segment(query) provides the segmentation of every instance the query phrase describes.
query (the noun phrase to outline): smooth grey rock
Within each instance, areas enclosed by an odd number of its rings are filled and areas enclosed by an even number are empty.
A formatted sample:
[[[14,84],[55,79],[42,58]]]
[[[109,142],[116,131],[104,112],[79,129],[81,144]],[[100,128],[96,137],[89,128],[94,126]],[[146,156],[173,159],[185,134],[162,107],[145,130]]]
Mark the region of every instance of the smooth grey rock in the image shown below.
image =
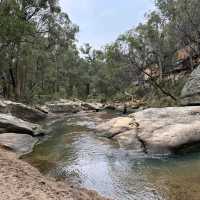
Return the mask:
[[[10,133],[2,133],[4,134],[0,134],[0,145],[7,147],[17,153],[18,153],[22,154],[31,152],[34,146],[38,141],[38,138],[35,138],[29,135],[24,134]]]
[[[139,125],[138,131],[137,135],[139,139],[143,144],[148,152],[157,153],[172,153],[182,149],[190,146],[199,142],[200,144],[200,107],[168,107],[166,108],[155,108],[149,109],[135,113],[131,116],[135,118],[135,119]]]
[[[186,83],[181,93],[181,104],[184,105],[200,105],[200,66],[198,66],[192,73],[189,79]]]
[[[58,101],[50,103],[45,104],[46,107],[50,112],[55,113],[76,113],[82,110],[81,105],[81,103],[79,102],[77,102],[69,100],[62,100]]]
[[[133,114],[129,115],[129,118],[117,118],[101,124],[97,127],[98,131],[107,132],[112,134],[116,132],[116,127],[121,129],[119,133],[113,137],[123,146],[127,146],[135,148],[139,142],[144,150],[149,153],[163,154],[168,153],[175,153],[180,150],[190,147],[199,143],[200,145],[200,106],[195,106],[191,107],[178,107],[156,108],[147,109],[142,111],[137,112]],[[139,124],[137,126],[130,126],[130,122]],[[122,127],[130,130],[128,131],[123,131]],[[130,121],[133,120],[133,122]]]
[[[73,100],[61,99],[58,101],[47,103],[45,104],[44,108],[50,112],[55,113],[75,113],[79,112],[83,110],[87,110],[96,111],[103,110],[104,108],[103,104],[99,103],[90,103],[81,101],[77,99]]]
[[[35,123],[40,121],[46,118],[48,113],[43,111],[42,108],[40,109],[35,108],[24,104],[11,101],[5,100],[0,100],[0,113],[10,113],[14,116],[24,120],[27,121]]]
[[[44,134],[44,132],[39,125],[35,124],[25,121],[24,121],[9,114],[0,114],[0,133],[12,132],[26,134],[34,136],[38,136]]]
[[[14,116],[24,120],[27,121],[35,123],[45,119],[47,117],[47,113],[43,112],[43,111],[30,106],[25,105],[25,104],[13,102],[11,101],[4,101],[4,103],[8,106],[9,110],[10,113]]]

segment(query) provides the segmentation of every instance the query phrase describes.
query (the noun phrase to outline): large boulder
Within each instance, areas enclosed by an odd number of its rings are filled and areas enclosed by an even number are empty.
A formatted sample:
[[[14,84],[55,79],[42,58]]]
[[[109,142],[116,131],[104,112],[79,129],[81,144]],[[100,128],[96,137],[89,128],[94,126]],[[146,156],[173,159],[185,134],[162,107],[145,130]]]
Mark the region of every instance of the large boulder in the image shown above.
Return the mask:
[[[30,122],[35,122],[33,123],[39,122],[47,117],[47,113],[43,111],[30,106],[25,105],[25,104],[13,102],[11,101],[4,101],[4,102],[8,107],[9,112],[14,116]]]
[[[181,96],[181,101],[182,105],[200,105],[200,66],[198,66],[192,73],[189,79],[186,83],[182,91]]]
[[[24,121],[9,114],[0,114],[0,133],[6,133],[10,132],[26,134],[33,136],[39,136],[44,134],[44,132],[39,125],[35,124],[25,121]]]
[[[160,153],[165,153],[176,152],[191,146],[195,145],[200,142],[200,107],[168,107],[166,108],[154,108],[141,111],[131,115],[132,118],[133,116],[139,125],[137,132],[137,136],[142,144],[145,148],[147,152]]]
[[[27,121],[37,123],[35,122],[40,122],[42,120],[46,118],[48,113],[43,111],[42,109],[32,107],[24,104],[11,101],[5,100],[1,100],[0,103],[0,113],[10,113],[14,116],[24,120]]]
[[[117,140],[121,144],[129,146],[133,145],[134,150],[136,145],[136,144],[140,143],[144,151],[150,153],[174,153],[184,149],[188,147],[192,147],[200,143],[200,105],[195,107],[178,107],[156,108],[147,109],[133,114],[129,115],[129,118],[113,119],[108,122],[102,124],[97,127],[99,131],[113,133],[117,124],[114,122],[123,123],[123,128],[123,129],[127,128],[129,131],[121,129],[113,138]],[[124,123],[124,120],[131,123],[131,127],[129,123]],[[111,126],[106,126],[109,124],[114,124]]]
[[[27,153],[31,152],[34,146],[38,141],[38,138],[30,136],[30,135],[25,134],[7,133],[3,133],[5,134],[0,134],[0,145],[6,147],[15,152],[21,154]]]

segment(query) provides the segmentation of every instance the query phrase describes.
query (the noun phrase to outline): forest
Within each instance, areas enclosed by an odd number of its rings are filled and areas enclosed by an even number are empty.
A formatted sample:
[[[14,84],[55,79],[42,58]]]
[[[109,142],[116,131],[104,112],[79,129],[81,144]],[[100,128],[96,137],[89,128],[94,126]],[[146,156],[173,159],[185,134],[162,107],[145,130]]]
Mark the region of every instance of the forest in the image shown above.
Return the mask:
[[[0,0],[0,200],[162,200],[200,200],[200,42],[200,0],[64,0]],[[107,10],[111,11],[114,7],[114,13],[110,20],[106,14],[102,19],[89,17],[82,10],[98,15]],[[76,25],[76,19],[69,9],[67,13],[63,11],[70,1],[81,19]],[[86,24],[93,28],[87,29],[87,40],[82,41],[82,27]],[[145,15],[139,24],[136,19],[139,12]],[[126,30],[121,30],[131,18],[131,26]],[[115,38],[110,43],[110,32],[117,33]],[[106,41],[102,48],[95,45]],[[147,7],[152,9],[144,14]],[[154,3],[151,7],[150,1]]]
[[[77,44],[77,34],[79,31],[79,26],[73,23],[70,19],[67,13],[64,13],[59,5],[59,1],[53,0],[0,0],[0,90],[1,94],[4,98],[31,103],[38,102],[43,102],[54,99],[63,98],[95,99],[100,101],[115,100],[123,100],[131,95],[140,99],[146,94],[151,99],[162,97],[167,97],[172,104],[177,103],[180,95],[180,88],[183,86],[185,75],[171,77],[180,67],[185,68],[187,72],[191,72],[198,64],[198,57],[200,49],[200,26],[199,22],[200,18],[200,0],[155,0],[155,10],[145,14],[145,20],[130,30],[124,30],[123,34],[119,35],[117,39],[100,49],[95,49],[88,43],[79,48]]]

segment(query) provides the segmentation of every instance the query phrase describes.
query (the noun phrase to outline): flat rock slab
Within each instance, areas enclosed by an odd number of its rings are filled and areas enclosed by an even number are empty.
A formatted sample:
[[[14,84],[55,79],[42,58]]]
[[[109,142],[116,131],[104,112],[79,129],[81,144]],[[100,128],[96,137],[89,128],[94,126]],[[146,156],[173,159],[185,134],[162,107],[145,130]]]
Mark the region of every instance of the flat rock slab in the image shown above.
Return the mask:
[[[42,109],[38,109],[24,104],[11,101],[2,101],[4,105],[6,105],[8,112],[12,114],[14,116],[24,120],[27,121],[35,123],[45,119],[47,116],[47,112],[42,111]]]
[[[12,132],[26,134],[34,136],[38,136],[45,133],[44,132],[39,125],[35,124],[25,121],[24,121],[13,116],[9,114],[0,114],[0,133],[3,133]]]
[[[78,100],[73,100],[75,101],[65,99],[61,99],[61,100],[53,102],[47,103],[45,105],[46,109],[53,113],[76,113],[83,110],[91,110],[96,111],[103,110],[104,108],[103,104],[99,103],[91,103],[85,102]]]
[[[33,137],[29,135],[24,134],[8,133],[3,133],[5,134],[0,134],[0,144],[3,146],[7,147],[17,153],[18,153],[22,154],[31,152],[34,146],[38,141],[38,139]]]
[[[194,146],[199,143],[200,145],[200,106],[196,106],[192,107],[178,107],[156,108],[147,109],[142,111],[131,114],[129,117],[116,118],[109,121],[101,124],[97,127],[98,131],[107,132],[111,134],[115,133],[117,127],[118,134],[114,135],[114,139],[116,139],[121,143],[126,145],[130,147],[132,145],[134,149],[136,147],[139,141],[146,152],[157,153],[174,153],[185,148],[189,147]],[[134,121],[131,123],[136,123],[139,125],[136,127],[132,127],[131,129],[130,123],[132,119]],[[126,128],[130,131],[125,130]]]
[[[45,104],[46,107],[50,112],[55,113],[75,113],[81,111],[81,103],[68,100],[64,101],[65,100],[61,101],[50,103]]]

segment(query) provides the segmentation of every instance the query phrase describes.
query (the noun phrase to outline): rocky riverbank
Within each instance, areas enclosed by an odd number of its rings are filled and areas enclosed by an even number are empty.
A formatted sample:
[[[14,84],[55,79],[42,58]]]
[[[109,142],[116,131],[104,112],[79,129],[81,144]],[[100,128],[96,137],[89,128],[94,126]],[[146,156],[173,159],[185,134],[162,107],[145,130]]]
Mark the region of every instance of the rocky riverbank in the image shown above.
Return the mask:
[[[88,112],[89,111],[96,112],[101,111],[107,109],[106,105],[99,103],[94,103],[84,102],[80,100],[76,99],[72,100],[62,99],[61,100],[47,103],[43,106],[30,106],[20,103],[6,100],[2,99],[0,102],[0,144],[7,147],[11,149],[15,152],[20,154],[24,154],[30,152],[34,146],[38,141],[40,137],[45,135],[47,131],[43,129],[41,125],[42,121],[47,119],[52,120],[52,118],[58,118],[58,116],[68,114],[76,113],[82,111]]]
[[[39,137],[43,136],[47,133],[46,132],[38,123],[47,118],[48,114],[44,112],[35,108],[25,105],[21,103],[12,102],[12,101],[1,100],[0,103],[0,145],[7,147],[13,151],[19,154],[22,154],[30,152],[39,139]]]
[[[148,153],[173,153],[186,148],[195,146],[200,144],[200,107],[198,106],[178,107],[155,108],[151,108],[139,111],[129,115],[122,117],[115,118],[109,121],[96,123],[95,127],[92,127],[101,135],[118,141],[121,146],[128,148],[134,149]],[[42,129],[40,125],[36,123],[49,117],[49,118],[59,116],[58,114],[65,114],[87,112],[92,111],[96,112],[101,111],[105,111],[109,107],[100,103],[90,103],[81,101],[76,99],[74,100],[68,100],[62,99],[59,101],[48,103],[41,107],[38,106],[34,108],[23,104],[9,101],[1,101],[0,104],[0,144],[10,148],[16,152],[22,154],[31,151],[33,147],[38,141],[38,137],[44,135],[46,131]],[[95,121],[91,118],[91,122]]]
[[[48,178],[41,175],[39,171],[31,166],[27,163],[18,159],[14,153],[8,151],[4,148],[0,147],[0,194],[1,200],[67,200],[65,199],[72,200],[106,200],[106,198],[101,197],[95,192],[84,189],[76,188],[65,183],[61,182],[57,182],[53,179]]]
[[[67,199],[72,200],[102,200],[107,198],[101,197],[95,192],[84,189],[76,188],[65,183],[57,182],[41,175],[39,171],[23,161],[19,160],[18,156],[31,152],[34,146],[38,142],[40,137],[44,136],[46,133],[38,123],[47,118],[53,116],[53,112],[40,107],[33,107],[20,103],[5,100],[1,100],[0,103],[0,194],[1,200],[18,200],[16,199],[25,200],[48,200],[52,199],[61,200]],[[75,112],[70,108],[74,108],[74,103],[64,102],[69,106],[62,112],[66,113]],[[93,110],[98,109],[95,107],[89,107],[89,105],[86,107]]]
[[[85,118],[89,121],[94,122],[88,129],[93,129],[101,136],[117,141],[122,147],[147,153],[163,154],[176,153],[186,149],[189,151],[200,144],[200,106],[183,107],[152,108],[139,111],[132,114],[119,117],[108,120],[99,120],[96,112],[102,113],[106,113],[105,109],[111,109],[105,105],[98,103],[88,103],[77,100],[73,101],[69,100],[61,100],[57,102],[48,103],[44,106],[31,107],[23,104],[9,101],[0,101],[0,145],[4,148],[0,148],[0,195],[2,200],[11,200],[22,199],[30,200],[39,199],[43,200],[52,199],[84,199],[98,200],[104,199],[94,192],[83,189],[75,188],[64,183],[58,183],[43,176],[34,168],[28,164],[22,161],[17,159],[17,155],[21,155],[31,151],[34,146],[46,132],[38,123],[45,119],[53,117],[64,116],[65,114],[76,113],[80,116],[80,120]],[[91,115],[84,115],[84,113],[91,113]],[[79,126],[85,126],[83,122]],[[11,153],[12,151],[18,154]]]

